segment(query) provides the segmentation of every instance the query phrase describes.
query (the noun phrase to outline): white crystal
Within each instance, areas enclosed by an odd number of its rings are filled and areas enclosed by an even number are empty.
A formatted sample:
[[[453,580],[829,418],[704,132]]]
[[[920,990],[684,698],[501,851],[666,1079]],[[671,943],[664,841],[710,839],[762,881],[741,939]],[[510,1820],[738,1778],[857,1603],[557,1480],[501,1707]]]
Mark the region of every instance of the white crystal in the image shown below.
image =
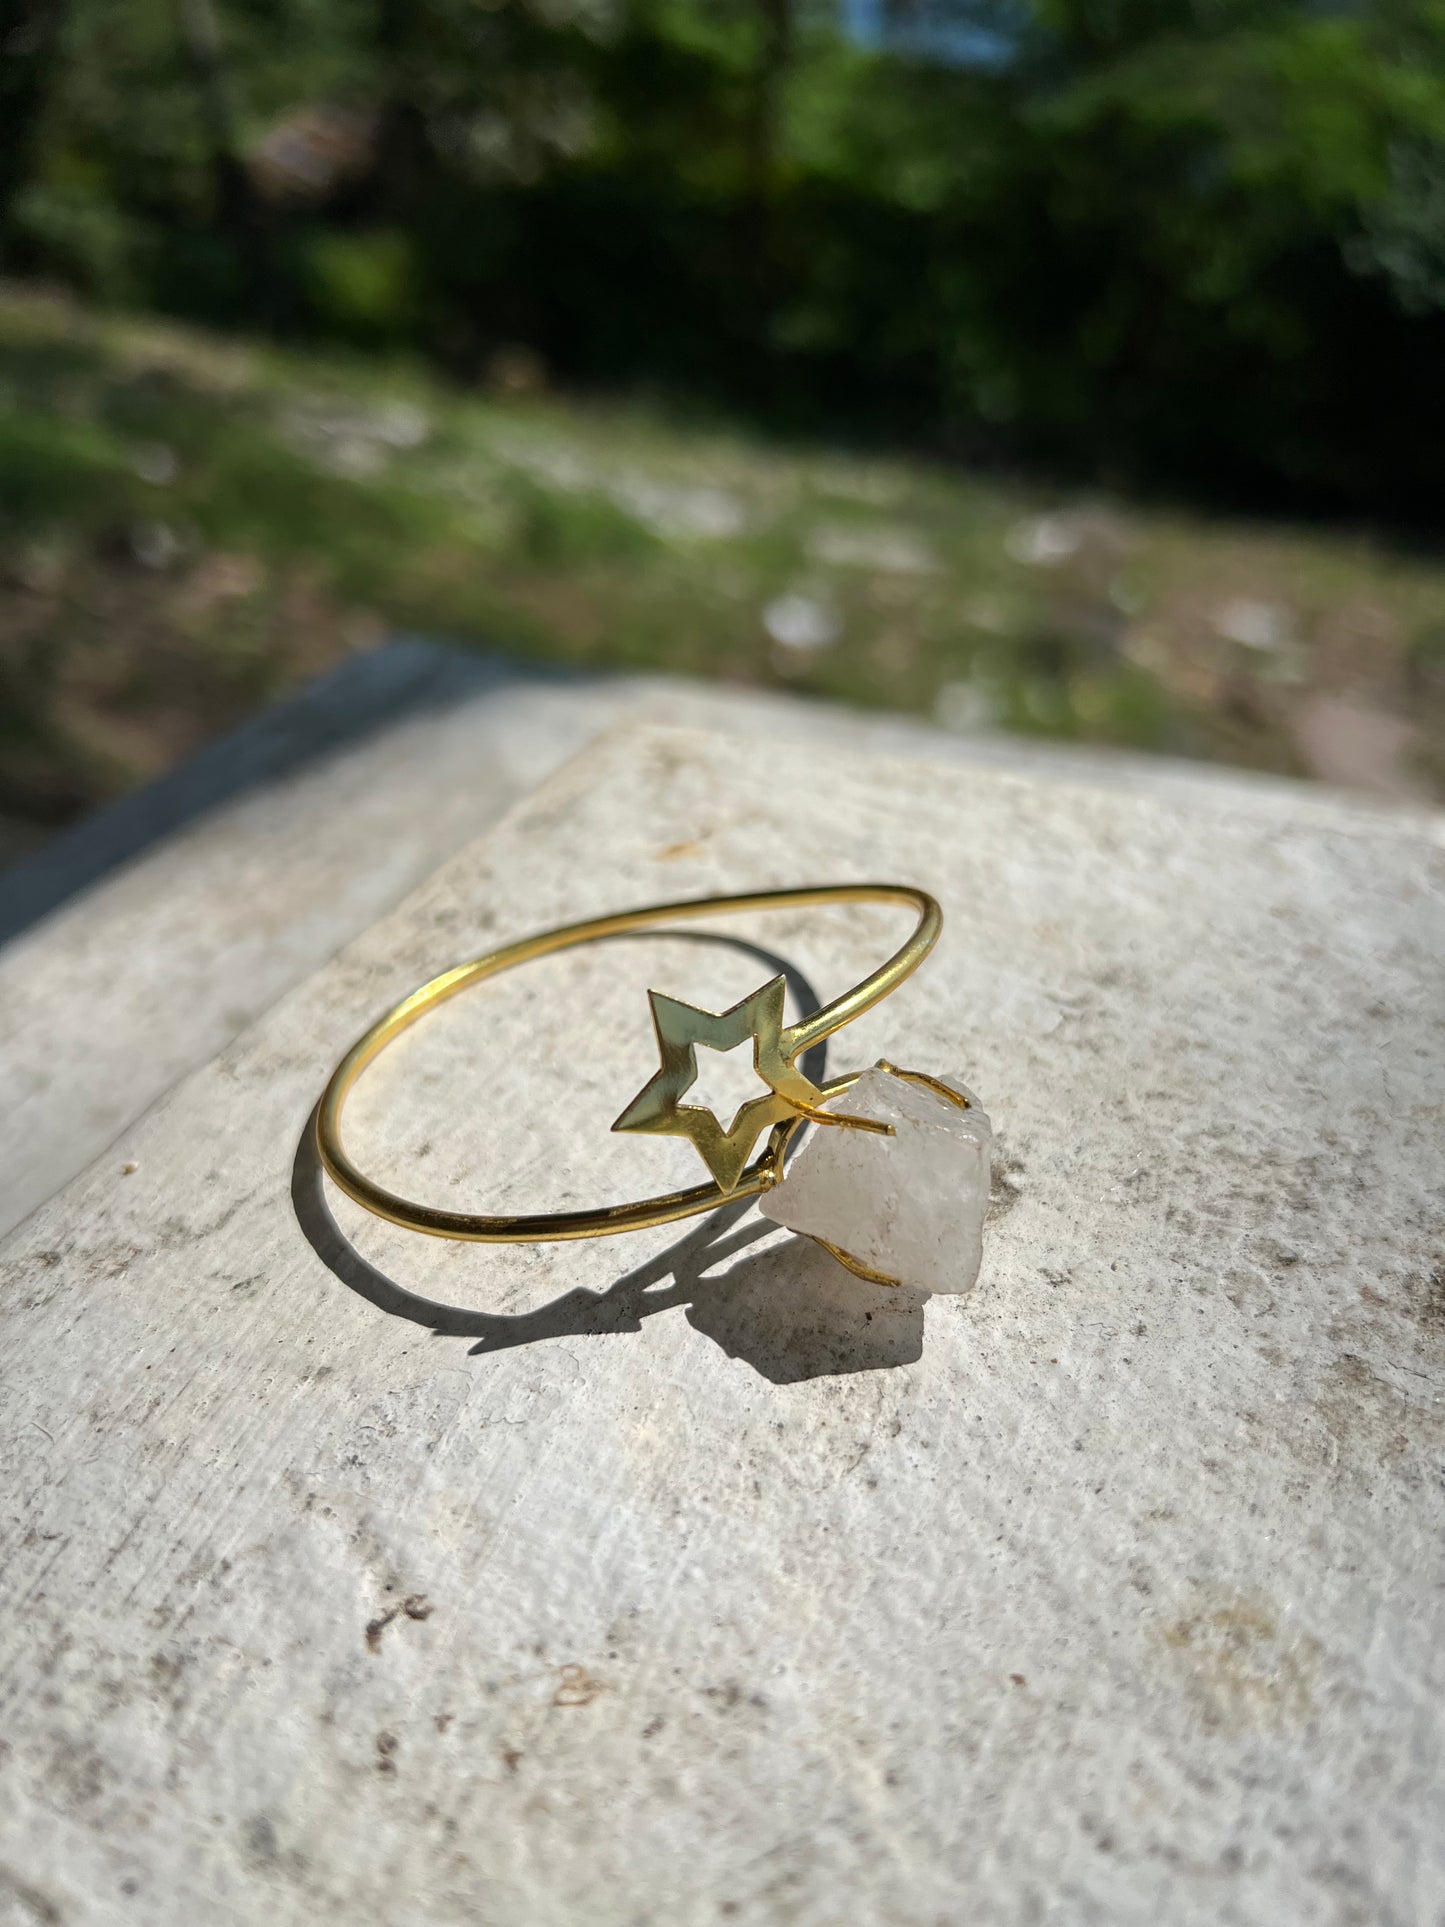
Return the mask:
[[[939,1294],[969,1291],[980,1268],[983,1219],[989,1203],[992,1132],[988,1117],[963,1083],[951,1075],[940,1080],[969,1100],[964,1110],[928,1088],[876,1067],[828,1107],[832,1113],[873,1118],[893,1125],[893,1136],[834,1126],[816,1126],[779,1184],[760,1198],[760,1210],[767,1217],[798,1232],[827,1240],[870,1268],[916,1288]]]

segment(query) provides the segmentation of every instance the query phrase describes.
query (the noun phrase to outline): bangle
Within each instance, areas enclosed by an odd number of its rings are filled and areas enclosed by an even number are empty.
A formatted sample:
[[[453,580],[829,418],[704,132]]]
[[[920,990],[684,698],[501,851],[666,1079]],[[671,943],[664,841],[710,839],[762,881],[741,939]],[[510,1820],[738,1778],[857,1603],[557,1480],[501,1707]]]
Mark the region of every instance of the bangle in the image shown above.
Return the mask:
[[[853,1140],[841,1182],[856,1204],[856,1152],[865,1140],[892,1139],[936,1135],[944,1119],[968,1124],[965,1140],[986,1145],[989,1123],[965,1087],[885,1063],[815,1085],[797,1065],[808,1049],[880,1002],[918,967],[938,939],[943,917],[937,901],[921,889],[899,884],[840,884],[698,899],[640,908],[556,928],[487,953],[430,980],[378,1019],[345,1054],[328,1081],[316,1113],[316,1146],[325,1171],[356,1204],[397,1225],[434,1236],[474,1242],[532,1242],[591,1238],[662,1225],[766,1192],[766,1213],[815,1238],[861,1275],[892,1285],[899,1279],[872,1262],[873,1245],[855,1229],[836,1240],[824,1235],[830,1226],[793,1222],[794,1202],[806,1218],[817,1215],[801,1193],[818,1188],[813,1149],[784,1178],[784,1159],[792,1137],[805,1122],[844,1128],[819,1137]],[[709,1168],[709,1181],[691,1189],[590,1210],[524,1215],[463,1213],[405,1199],[361,1172],[345,1149],[340,1128],[345,1100],[363,1072],[387,1045],[435,1007],[475,984],[544,955],[652,926],[729,913],[860,902],[903,903],[917,910],[917,925],[903,946],[861,983],[791,1026],[783,1023],[786,981],[781,974],[726,1012],[714,1015],[652,990],[650,996],[661,1065],[612,1125],[615,1131],[686,1136]],[[697,1077],[696,1045],[728,1050],[752,1038],[754,1066],[768,1091],[744,1105],[726,1130],[710,1110],[679,1102]],[[967,1288],[933,1283],[927,1289]]]

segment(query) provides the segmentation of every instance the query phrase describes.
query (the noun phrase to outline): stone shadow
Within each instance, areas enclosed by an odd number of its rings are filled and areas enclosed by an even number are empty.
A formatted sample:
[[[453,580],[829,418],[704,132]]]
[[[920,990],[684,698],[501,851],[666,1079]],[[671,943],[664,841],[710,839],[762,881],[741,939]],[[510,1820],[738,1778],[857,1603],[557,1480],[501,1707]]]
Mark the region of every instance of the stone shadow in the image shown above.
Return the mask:
[[[340,1228],[329,1205],[314,1140],[314,1112],[292,1164],[292,1201],[299,1226],[318,1257],[341,1282],[385,1313],[423,1326],[438,1336],[472,1338],[471,1356],[484,1355],[564,1337],[600,1336],[640,1330],[644,1319],[681,1307],[695,1329],[775,1383],[907,1365],[922,1356],[925,1293],[860,1280],[810,1240],[787,1233],[755,1216],[742,1223],[752,1202],[722,1207],[701,1225],[602,1291],[575,1289],[531,1311],[508,1315],[449,1305],[408,1290],[365,1257]]]
[[[902,1287],[881,1286],[856,1277],[813,1241],[790,1233],[744,1258],[720,1276],[698,1279],[686,1316],[692,1326],[774,1383],[783,1384],[823,1376],[884,1369],[916,1362],[923,1352],[925,1293]]]

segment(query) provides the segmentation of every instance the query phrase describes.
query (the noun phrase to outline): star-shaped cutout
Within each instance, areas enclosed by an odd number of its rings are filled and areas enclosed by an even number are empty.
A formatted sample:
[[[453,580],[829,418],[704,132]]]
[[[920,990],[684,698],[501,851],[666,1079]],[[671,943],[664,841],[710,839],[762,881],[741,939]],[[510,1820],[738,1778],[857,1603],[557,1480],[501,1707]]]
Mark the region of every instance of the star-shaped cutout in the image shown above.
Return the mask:
[[[736,1188],[759,1136],[781,1120],[798,1115],[799,1106],[817,1108],[823,1101],[823,1093],[793,1065],[786,1053],[783,1019],[786,983],[782,974],[722,1014],[712,1014],[652,990],[649,995],[662,1066],[615,1121],[613,1131],[685,1136],[693,1142],[723,1193]],[[678,1102],[697,1079],[696,1047],[701,1043],[725,1052],[752,1038],[754,1067],[770,1091],[742,1105],[726,1131],[711,1109]]]

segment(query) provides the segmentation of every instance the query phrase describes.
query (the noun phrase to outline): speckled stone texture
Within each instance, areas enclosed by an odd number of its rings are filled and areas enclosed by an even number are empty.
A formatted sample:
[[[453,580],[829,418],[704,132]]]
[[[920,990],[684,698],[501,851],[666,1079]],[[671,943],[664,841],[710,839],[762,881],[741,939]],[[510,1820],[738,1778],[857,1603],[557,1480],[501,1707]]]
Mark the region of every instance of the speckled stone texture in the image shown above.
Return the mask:
[[[1445,851],[1384,822],[1291,824],[971,771],[854,758],[841,785],[833,749],[625,730],[589,751],[181,1082],[0,1248],[0,1919],[30,1927],[595,1927],[1043,1927],[1434,1927],[1445,1909],[1445,1242]],[[898,993],[833,1039],[828,1075],[877,1061],[965,1069],[1000,1132],[984,1272],[964,1298],[865,1285],[811,1244],[740,1211],[619,1241],[474,1248],[414,1237],[328,1198],[298,1144],[331,1063],[371,1018],[438,968],[559,921],[697,893],[902,874],[938,895],[947,921],[938,949]],[[447,1004],[368,1070],[347,1113],[356,1155],[385,1182],[480,1210],[596,1204],[697,1181],[692,1147],[608,1130],[654,1057],[647,987],[723,1010],[778,968],[691,930],[549,958]],[[840,905],[736,926],[832,998],[900,942],[906,915]]]
[[[867,1268],[929,1294],[968,1292],[978,1276],[982,1253],[982,1229],[990,1198],[992,1129],[978,1099],[957,1076],[941,1080],[969,1101],[966,1109],[918,1083],[875,1066],[829,1108],[831,1112],[890,1124],[892,1137],[839,1126],[818,1127],[789,1164],[782,1182],[758,1201],[763,1217],[838,1247]]]
[[[1354,820],[1358,813],[1321,788],[1174,761],[1007,736],[956,737],[913,721],[780,694],[655,677],[588,677],[529,671],[515,662],[408,641],[352,661],[205,751],[151,789],[99,813],[0,881],[0,1236],[82,1169],[174,1083],[219,1050],[584,744],[618,723],[665,722],[779,740],[850,758],[875,755],[994,768],[1151,794],[1292,823]],[[184,826],[136,855],[157,820]],[[1422,833],[1440,834],[1441,818],[1417,818]]]

